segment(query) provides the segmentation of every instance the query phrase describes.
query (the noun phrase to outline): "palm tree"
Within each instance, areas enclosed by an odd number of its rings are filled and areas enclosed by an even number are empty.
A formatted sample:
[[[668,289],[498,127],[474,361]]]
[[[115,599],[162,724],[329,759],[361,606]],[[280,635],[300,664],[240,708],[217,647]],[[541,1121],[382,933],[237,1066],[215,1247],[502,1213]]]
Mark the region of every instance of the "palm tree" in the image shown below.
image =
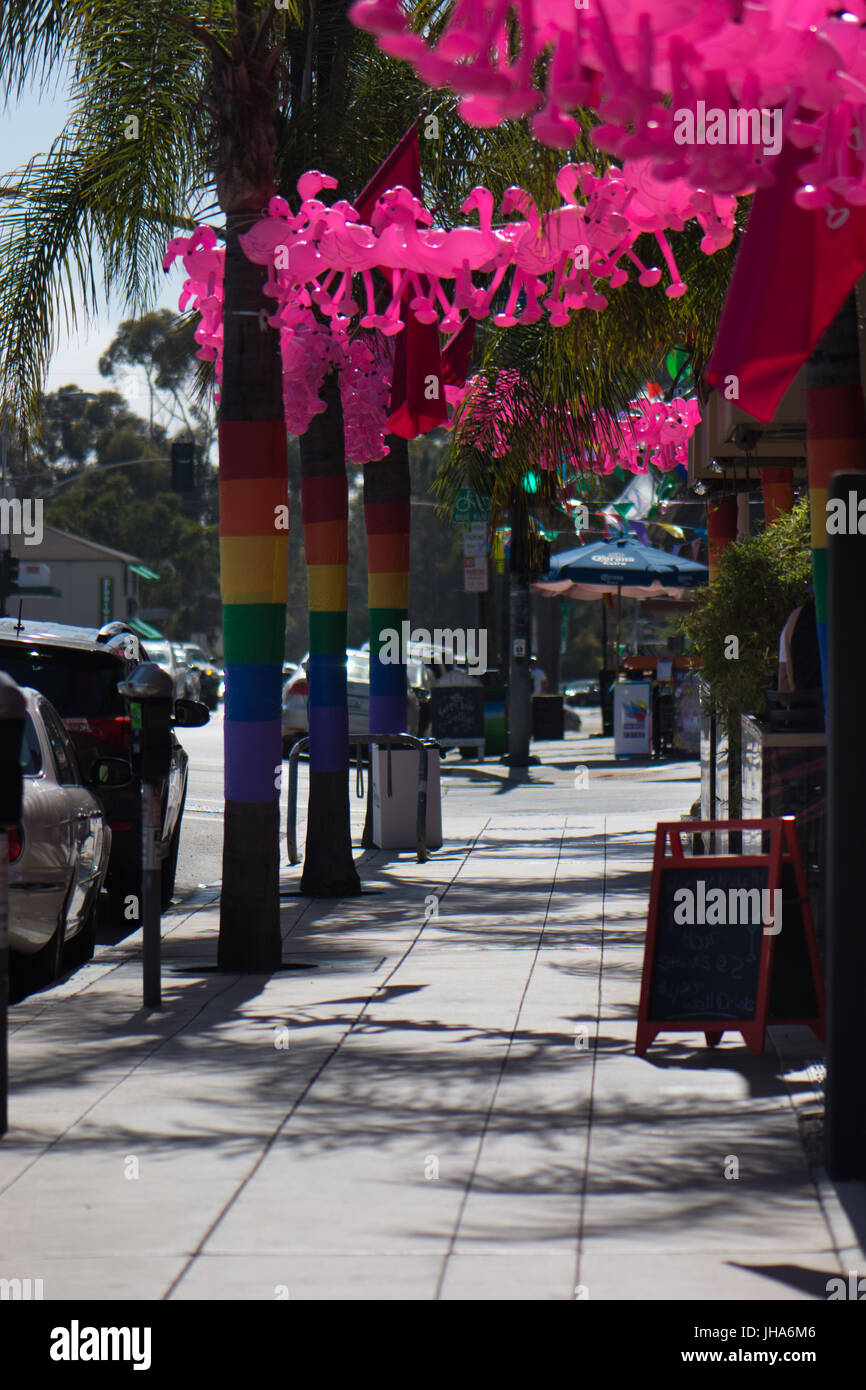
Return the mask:
[[[344,193],[356,193],[421,106],[421,87],[346,21],[347,0],[226,0],[183,0],[130,9],[120,0],[72,0],[62,9],[13,0],[0,13],[0,65],[7,94],[50,83],[52,65],[66,56],[72,64],[72,115],[47,156],[34,159],[15,181],[0,189],[0,245],[4,269],[0,298],[0,395],[28,431],[36,429],[38,395],[55,339],[58,307],[73,327],[97,309],[100,282],[137,312],[152,296],[168,237],[221,210],[225,243],[225,360],[220,420],[221,562],[227,671],[225,827],[219,961],[227,967],[268,971],[279,961],[278,902],[278,804],[280,680],[285,628],[286,536],[274,526],[275,509],[286,500],[286,449],[277,334],[260,330],[261,312],[273,308],[261,292],[265,273],[247,261],[237,240],[277,191],[292,197],[298,174],[317,163],[342,177]],[[336,769],[323,784],[314,765],[311,781],[311,844],[321,864],[304,875],[310,891],[331,891],[344,877],[327,869],[336,843],[339,863],[351,862],[348,816]],[[329,411],[301,450],[305,480],[318,475],[345,489],[343,438],[338,396],[328,390]],[[345,717],[345,671],[331,682],[337,721]]]

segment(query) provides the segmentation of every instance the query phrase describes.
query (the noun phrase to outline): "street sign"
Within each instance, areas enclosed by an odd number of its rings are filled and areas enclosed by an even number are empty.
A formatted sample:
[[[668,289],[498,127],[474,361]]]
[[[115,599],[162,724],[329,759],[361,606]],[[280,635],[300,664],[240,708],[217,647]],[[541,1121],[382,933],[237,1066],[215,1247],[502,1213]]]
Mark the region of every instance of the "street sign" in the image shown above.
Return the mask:
[[[485,522],[476,522],[464,528],[463,543],[464,557],[478,558],[487,556],[488,548],[487,527]]]
[[[482,557],[464,556],[464,592],[486,592],[488,588],[488,568],[486,556]]]
[[[114,619],[114,579],[110,576],[100,576],[99,581],[99,610],[101,627]]]
[[[452,515],[452,523],[469,526],[482,521],[486,521],[490,508],[491,498],[480,497],[471,488],[461,488],[458,492]]]

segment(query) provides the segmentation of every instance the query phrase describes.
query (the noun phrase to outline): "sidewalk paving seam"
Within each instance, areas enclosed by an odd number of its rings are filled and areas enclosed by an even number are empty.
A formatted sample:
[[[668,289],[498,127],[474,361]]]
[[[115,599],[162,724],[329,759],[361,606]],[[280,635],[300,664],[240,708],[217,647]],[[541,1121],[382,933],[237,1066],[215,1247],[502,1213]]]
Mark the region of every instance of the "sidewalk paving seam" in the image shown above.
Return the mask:
[[[432,1301],[440,1301],[450,1259],[455,1248],[465,1210],[479,1166],[485,1141],[497,1099],[512,1051],[521,1015],[540,953],[556,885],[557,875],[562,856],[562,849],[568,827],[563,826],[559,841],[557,856],[544,913],[530,966],[528,970],[509,1037],[481,1128],[475,1153],[458,1209],[448,1246],[443,1256],[439,1275]]]
[[[192,1015],[180,1021],[174,1031],[157,1039],[155,1046],[138,1058],[134,1064],[103,1091],[61,1131],[35,1153],[31,1160],[6,1184],[0,1187],[0,1198],[4,1195],[38,1162],[65,1139],[82,1121],[168,1043],[172,1041],[217,998],[235,986],[239,977],[235,976],[228,980],[223,988],[219,989],[201,1004]]]
[[[402,966],[423,934],[431,918],[424,918],[411,941],[397,959],[383,981],[363,1003],[351,1022],[305,1084],[299,1094],[266,1141],[248,1172],[211,1223],[196,1247],[188,1256],[163,1296],[163,1300],[168,1301],[179,1287],[197,1259],[205,1256],[205,1248],[224,1220],[240,1198],[264,1163],[287,1126],[309,1096],[317,1082],[340,1051],[380,992],[387,988],[389,982]],[[456,879],[490,822],[488,818],[468,846],[451,880]]]
[[[599,1050],[597,1043],[599,1037],[603,1007],[606,893],[607,875],[607,817],[603,819],[602,834],[603,855],[602,862],[602,879],[600,905],[600,932],[596,992],[596,1007],[595,1030],[596,1044],[593,1048],[586,1112],[586,1133],[583,1168],[578,1209],[574,1279],[575,1298],[581,1285],[581,1265],[583,1253],[583,1237],[590,1172],[591,1148],[593,1129],[593,1112],[595,1097]]]

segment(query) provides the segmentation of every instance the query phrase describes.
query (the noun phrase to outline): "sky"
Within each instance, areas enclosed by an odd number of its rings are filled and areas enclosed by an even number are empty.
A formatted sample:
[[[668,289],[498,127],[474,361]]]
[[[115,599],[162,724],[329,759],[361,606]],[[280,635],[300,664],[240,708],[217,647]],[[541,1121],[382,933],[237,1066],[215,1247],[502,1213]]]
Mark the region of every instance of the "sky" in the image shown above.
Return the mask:
[[[68,103],[65,87],[60,85],[58,92],[42,96],[32,91],[25,91],[19,102],[0,109],[0,180],[6,182],[6,176],[23,165],[36,154],[47,152],[55,136],[60,133],[66,118]],[[102,311],[86,330],[75,336],[66,333],[60,316],[56,351],[53,357],[45,386],[47,392],[64,385],[75,384],[87,392],[119,388],[99,375],[97,364],[99,358],[109,345],[120,322],[130,316],[120,303],[103,304]],[[165,307],[176,310],[183,277],[182,268],[170,273],[160,296],[152,307]],[[132,376],[120,386],[134,408],[143,409],[143,398],[137,393],[137,382]]]

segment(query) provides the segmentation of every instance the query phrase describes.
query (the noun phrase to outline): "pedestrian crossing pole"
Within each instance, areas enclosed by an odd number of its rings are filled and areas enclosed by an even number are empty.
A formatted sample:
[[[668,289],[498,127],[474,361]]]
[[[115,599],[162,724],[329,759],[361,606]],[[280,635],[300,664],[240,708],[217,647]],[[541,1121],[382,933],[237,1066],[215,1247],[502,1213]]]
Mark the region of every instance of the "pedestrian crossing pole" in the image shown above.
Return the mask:
[[[140,919],[142,924],[143,1002],[146,1007],[161,1008],[160,936],[161,928],[161,863],[160,858],[161,816],[161,787],[169,776],[171,757],[171,729],[173,698],[173,683],[170,675],[154,663],[144,662],[138,666],[128,680],[118,683],[118,690],[129,700],[133,768],[141,780],[142,865]]]

